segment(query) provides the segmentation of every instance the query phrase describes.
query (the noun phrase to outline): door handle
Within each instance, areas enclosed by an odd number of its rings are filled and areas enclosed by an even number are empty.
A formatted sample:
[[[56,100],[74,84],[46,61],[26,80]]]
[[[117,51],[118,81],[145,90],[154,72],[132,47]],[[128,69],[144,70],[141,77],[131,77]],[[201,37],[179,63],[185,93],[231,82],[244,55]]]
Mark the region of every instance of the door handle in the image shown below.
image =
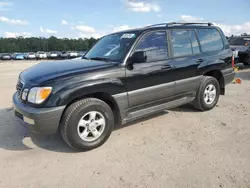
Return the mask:
[[[204,59],[200,58],[196,60],[197,63],[201,63],[204,62]]]
[[[172,65],[166,64],[168,65],[163,65],[162,64],[161,69],[172,69],[173,67],[173,65]]]

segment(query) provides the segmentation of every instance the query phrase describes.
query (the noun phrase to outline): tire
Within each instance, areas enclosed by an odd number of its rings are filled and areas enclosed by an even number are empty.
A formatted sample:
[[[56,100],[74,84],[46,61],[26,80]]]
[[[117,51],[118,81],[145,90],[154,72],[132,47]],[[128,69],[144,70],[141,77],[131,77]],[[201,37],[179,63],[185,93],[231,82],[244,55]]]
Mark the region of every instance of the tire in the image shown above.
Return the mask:
[[[216,105],[219,99],[220,93],[220,86],[218,80],[213,77],[208,76],[204,76],[201,83],[199,88],[196,94],[196,97],[193,104],[195,108],[201,111],[207,111],[213,109]],[[216,93],[215,95],[214,94],[210,95],[204,93],[211,89],[213,85]],[[205,96],[211,96],[215,96],[213,97],[215,98],[211,97],[213,100],[207,100],[206,101]],[[215,92],[211,92],[213,93]],[[209,99],[211,98],[209,97]]]
[[[105,143],[111,134],[114,127],[114,117],[113,112],[109,106],[104,102],[98,99],[94,98],[88,98],[76,102],[70,105],[63,114],[61,123],[60,128],[61,134],[66,143],[76,151],[85,151],[93,149],[98,147]],[[88,133],[91,127],[91,123],[95,123],[96,121],[100,119],[104,120],[104,128],[99,127],[99,132],[102,128],[102,133],[98,133],[100,136],[94,140],[91,140],[94,134],[90,133],[88,137],[81,138],[80,135],[87,130]],[[83,122],[89,122],[88,128],[83,127],[79,127],[79,123],[80,119],[85,121]],[[95,121],[90,121],[92,112],[96,112]],[[86,117],[90,119],[88,120],[82,119]],[[96,126],[95,132],[98,128]],[[97,116],[102,117],[99,119]]]

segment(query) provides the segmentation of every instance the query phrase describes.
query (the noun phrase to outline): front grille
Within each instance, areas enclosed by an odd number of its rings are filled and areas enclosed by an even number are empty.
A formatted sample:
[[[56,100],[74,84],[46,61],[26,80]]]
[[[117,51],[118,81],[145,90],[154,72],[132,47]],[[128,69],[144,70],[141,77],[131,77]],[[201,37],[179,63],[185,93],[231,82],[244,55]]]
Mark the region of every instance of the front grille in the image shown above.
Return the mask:
[[[15,112],[16,117],[17,117],[23,120],[23,115],[16,111]]]
[[[16,87],[16,88],[18,95],[19,99],[21,97],[21,93],[24,85],[20,79],[19,79],[17,84]]]

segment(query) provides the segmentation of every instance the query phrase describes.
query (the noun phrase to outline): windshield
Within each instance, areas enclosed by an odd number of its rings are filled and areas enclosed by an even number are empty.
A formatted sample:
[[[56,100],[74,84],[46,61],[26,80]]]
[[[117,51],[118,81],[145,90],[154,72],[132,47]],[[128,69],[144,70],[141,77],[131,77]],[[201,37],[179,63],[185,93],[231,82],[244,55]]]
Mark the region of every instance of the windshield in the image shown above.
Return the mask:
[[[120,62],[125,56],[129,50],[134,41],[137,36],[137,32],[133,32],[129,33],[119,33],[108,35],[100,39],[88,52],[84,57],[90,59],[95,58],[101,58],[106,59],[112,61]]]
[[[243,38],[235,38],[230,40],[229,43],[231,45],[240,45],[249,46],[250,44],[250,38],[245,38],[241,37]]]

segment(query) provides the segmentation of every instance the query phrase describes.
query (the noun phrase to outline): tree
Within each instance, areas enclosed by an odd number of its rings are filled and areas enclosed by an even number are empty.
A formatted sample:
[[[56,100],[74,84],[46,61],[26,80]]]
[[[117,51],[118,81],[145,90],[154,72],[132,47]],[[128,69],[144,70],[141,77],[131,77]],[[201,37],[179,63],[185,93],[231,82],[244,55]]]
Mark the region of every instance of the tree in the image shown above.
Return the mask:
[[[70,39],[66,38],[60,39],[54,36],[52,36],[48,38],[39,37],[23,38],[24,37],[10,38],[0,38],[0,53],[4,53],[23,52],[27,52],[48,51],[67,51],[71,50],[78,51],[83,51],[87,50],[94,45],[97,41],[98,40],[94,38],[86,39],[88,38]]]

